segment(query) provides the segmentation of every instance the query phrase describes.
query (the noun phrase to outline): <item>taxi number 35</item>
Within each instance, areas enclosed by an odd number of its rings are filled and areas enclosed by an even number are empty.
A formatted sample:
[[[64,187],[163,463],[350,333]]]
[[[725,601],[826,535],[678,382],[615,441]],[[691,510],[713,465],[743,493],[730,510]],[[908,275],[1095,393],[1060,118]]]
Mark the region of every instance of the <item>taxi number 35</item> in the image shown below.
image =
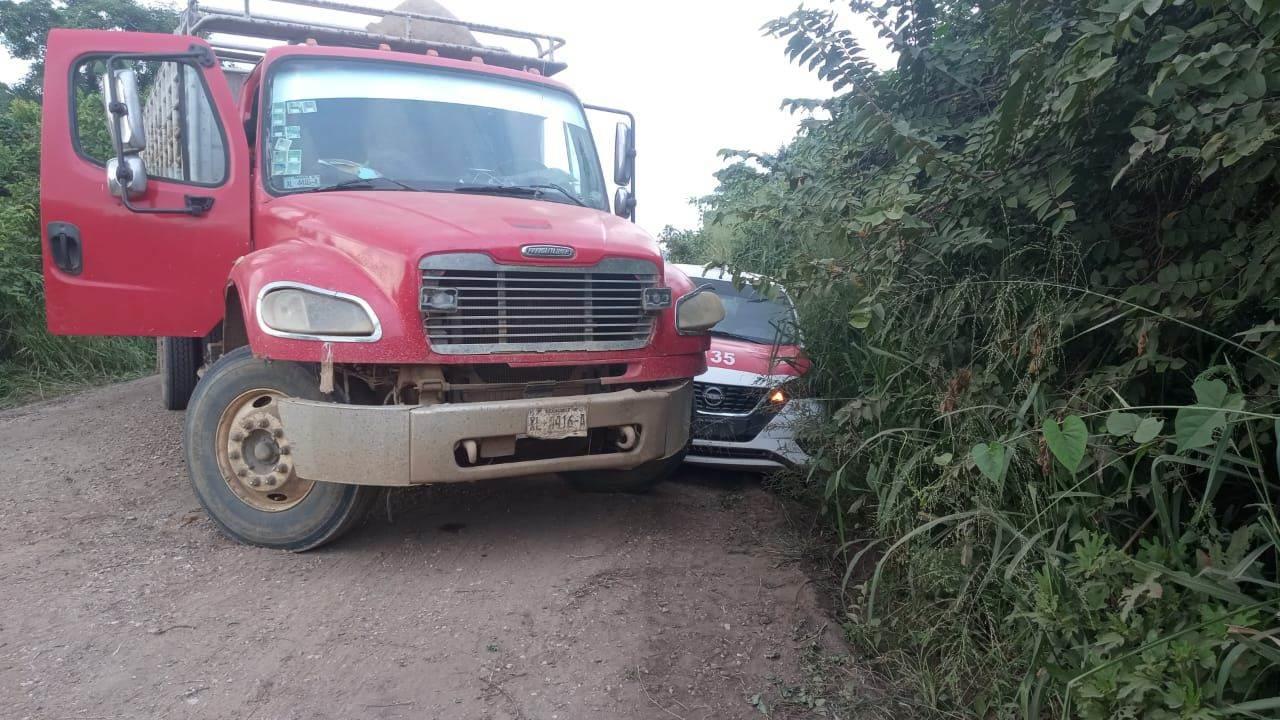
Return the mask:
[[[717,350],[711,350],[708,355],[710,360],[713,364],[720,365],[731,366],[736,363],[735,353],[731,352],[724,352]]]

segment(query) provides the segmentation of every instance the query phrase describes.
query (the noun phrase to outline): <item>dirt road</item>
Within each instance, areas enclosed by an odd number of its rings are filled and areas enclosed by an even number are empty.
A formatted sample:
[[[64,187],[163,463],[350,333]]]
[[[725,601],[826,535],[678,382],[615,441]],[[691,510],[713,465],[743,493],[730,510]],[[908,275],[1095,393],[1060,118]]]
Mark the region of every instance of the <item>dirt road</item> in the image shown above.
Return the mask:
[[[332,547],[301,555],[238,546],[222,537],[198,509],[179,457],[181,415],[160,410],[157,379],[151,378],[0,413],[0,716],[7,718],[524,718],[761,718],[747,698],[761,692],[767,700],[800,674],[800,647],[826,623],[802,570],[786,553],[789,537],[778,502],[757,487],[688,473],[648,497],[576,495],[555,477],[393,492],[366,524]],[[774,718],[797,714],[771,708]]]

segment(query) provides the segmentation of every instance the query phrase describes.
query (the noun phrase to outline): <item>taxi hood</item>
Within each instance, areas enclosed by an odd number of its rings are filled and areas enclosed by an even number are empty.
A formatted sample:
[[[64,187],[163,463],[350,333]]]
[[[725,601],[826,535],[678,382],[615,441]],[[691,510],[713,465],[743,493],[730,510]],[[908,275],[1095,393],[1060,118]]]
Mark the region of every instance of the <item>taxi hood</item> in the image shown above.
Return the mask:
[[[713,334],[707,355],[709,366],[723,368],[758,376],[771,377],[797,377],[805,375],[810,367],[810,361],[799,346],[791,345],[777,345],[747,341]]]
[[[649,260],[662,267],[662,260],[655,241],[633,223],[601,210],[551,201],[458,193],[360,190],[288,195],[272,199],[258,207],[255,234],[260,248],[291,240],[328,246],[350,256],[369,270],[369,261],[415,267],[423,256],[445,252],[483,252],[502,264],[594,265],[605,257],[625,257]],[[529,245],[558,245],[574,249],[572,258],[536,259],[523,256],[520,249]]]

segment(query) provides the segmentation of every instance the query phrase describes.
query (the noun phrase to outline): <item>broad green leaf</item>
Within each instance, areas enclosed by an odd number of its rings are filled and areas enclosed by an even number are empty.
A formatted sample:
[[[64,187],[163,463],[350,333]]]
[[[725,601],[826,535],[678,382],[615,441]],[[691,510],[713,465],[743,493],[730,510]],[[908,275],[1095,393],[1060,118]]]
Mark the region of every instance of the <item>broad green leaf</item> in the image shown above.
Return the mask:
[[[1165,37],[1153,44],[1149,50],[1145,60],[1146,63],[1155,63],[1162,62],[1174,56],[1180,47],[1181,41],[1175,38]]]
[[[1141,445],[1151,441],[1160,433],[1164,426],[1164,420],[1157,418],[1149,417],[1142,420],[1137,429],[1133,435],[1133,440]]]
[[[953,453],[944,453],[934,457],[933,460],[934,464],[940,466],[946,466],[950,464],[954,458]]]
[[[849,323],[853,328],[860,330],[866,330],[870,325],[873,318],[873,313],[870,307],[863,306],[854,309],[850,312]]]
[[[975,445],[971,451],[971,456],[979,470],[989,479],[997,483],[1002,482],[1007,466],[1007,450],[1004,445],[997,442]]]
[[[1229,389],[1223,380],[1199,378],[1193,384],[1193,389],[1198,405],[1209,407],[1222,407],[1226,401]]]
[[[1142,6],[1145,13],[1149,16],[1154,14],[1162,7],[1162,0],[1143,0]]]
[[[1193,388],[1196,398],[1196,405],[1179,409],[1175,417],[1175,436],[1179,452],[1205,447],[1213,443],[1216,433],[1227,425],[1227,411],[1240,410],[1243,406],[1243,396],[1236,394],[1228,394],[1228,386],[1222,380],[1201,378],[1194,383]]]
[[[1251,99],[1258,99],[1264,97],[1267,91],[1267,85],[1265,77],[1261,72],[1255,70],[1246,74],[1243,80],[1243,89]]]
[[[1050,451],[1067,470],[1073,473],[1077,470],[1084,457],[1087,445],[1088,431],[1084,421],[1077,416],[1072,415],[1064,419],[1061,426],[1051,418],[1046,418],[1042,428],[1046,442]]]
[[[1129,129],[1131,133],[1137,140],[1144,142],[1151,142],[1157,137],[1157,133],[1154,129],[1142,126],[1136,126]]]
[[[1227,413],[1223,410],[1198,405],[1193,407],[1182,408],[1173,419],[1174,436],[1178,443],[1178,452],[1213,445],[1213,439],[1217,432],[1227,426]]]
[[[1127,436],[1134,434],[1138,429],[1143,420],[1139,415],[1133,413],[1115,412],[1107,416],[1106,427],[1109,434],[1120,437]]]
[[[1117,60],[1116,56],[1109,56],[1098,61],[1083,74],[1083,79],[1088,80],[1095,80],[1100,78],[1104,75],[1116,64]]]

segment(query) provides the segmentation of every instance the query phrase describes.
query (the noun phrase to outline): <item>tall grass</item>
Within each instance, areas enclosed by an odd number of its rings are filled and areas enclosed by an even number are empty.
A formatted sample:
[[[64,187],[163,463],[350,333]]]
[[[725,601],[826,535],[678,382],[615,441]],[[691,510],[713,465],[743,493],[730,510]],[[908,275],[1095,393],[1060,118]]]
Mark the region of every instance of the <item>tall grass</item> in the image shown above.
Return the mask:
[[[6,141],[0,148],[0,185],[7,195],[0,196],[0,407],[93,384],[137,376],[154,369],[154,340],[133,338],[81,338],[52,336],[45,330],[45,322],[39,222],[39,162],[40,106],[31,100],[15,98],[0,107],[0,134]],[[91,112],[101,112],[97,106]]]

